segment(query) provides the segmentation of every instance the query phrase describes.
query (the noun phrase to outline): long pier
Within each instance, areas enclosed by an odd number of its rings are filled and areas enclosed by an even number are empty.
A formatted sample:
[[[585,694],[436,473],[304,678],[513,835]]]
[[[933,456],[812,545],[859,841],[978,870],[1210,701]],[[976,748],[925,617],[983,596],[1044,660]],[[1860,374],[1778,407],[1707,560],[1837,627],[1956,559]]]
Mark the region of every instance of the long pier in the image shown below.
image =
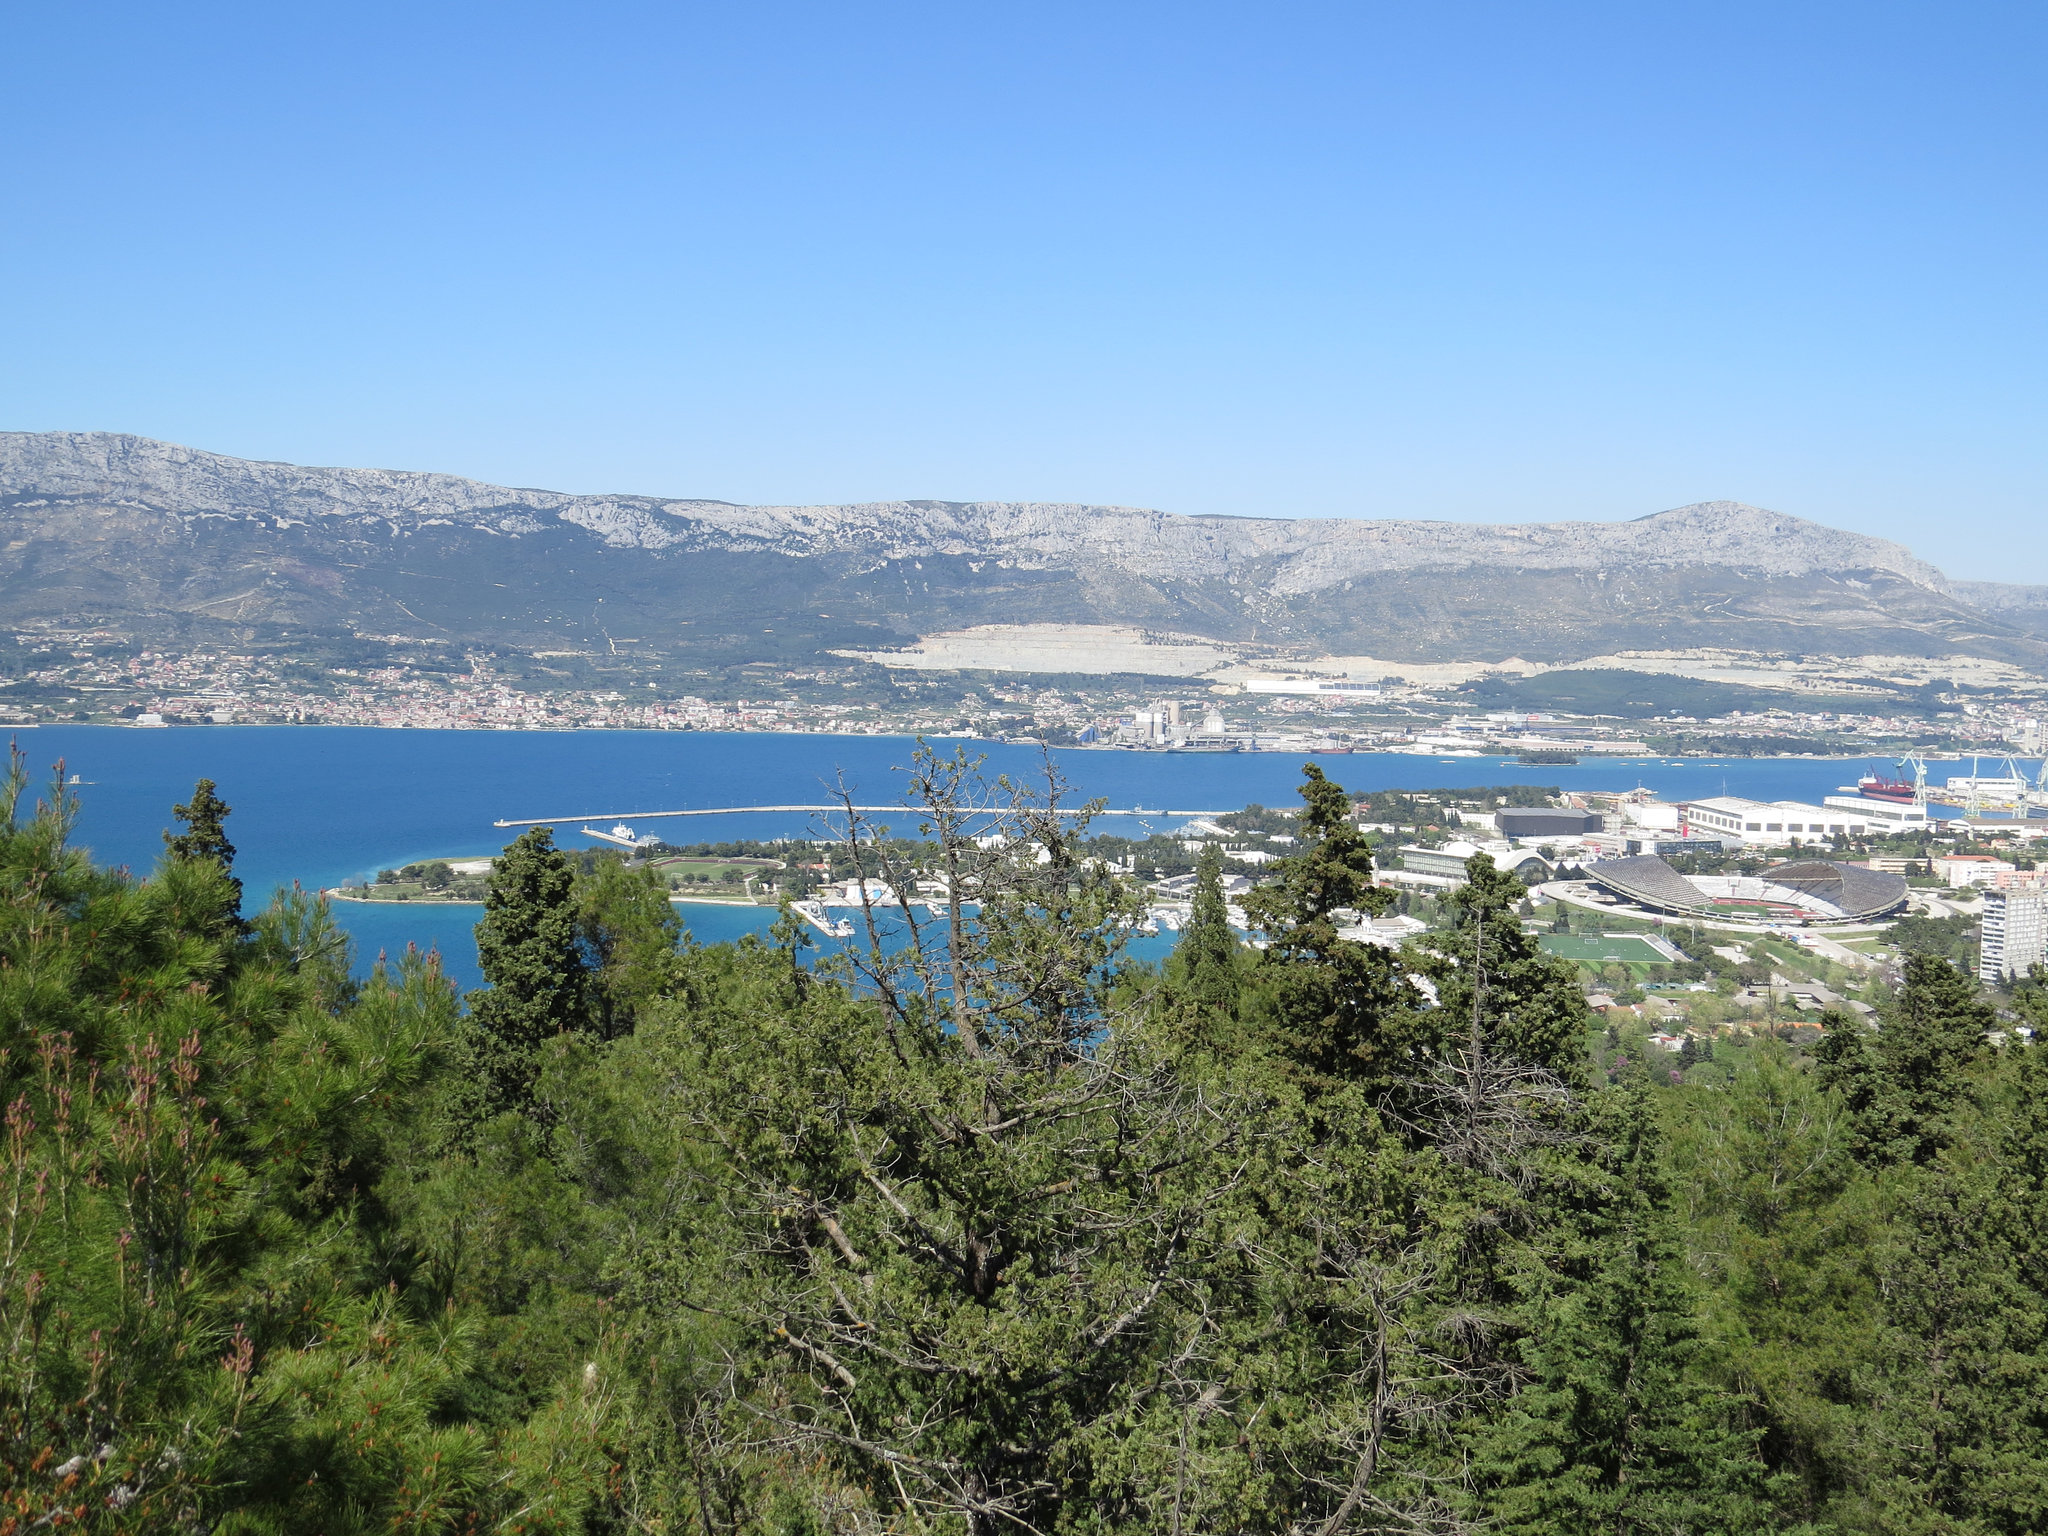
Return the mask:
[[[922,814],[922,808],[914,805],[870,805],[814,804],[810,805],[767,805],[618,813],[580,813],[570,816],[496,820],[493,825],[498,828],[524,827],[586,821],[613,821],[628,822],[665,818],[773,813],[900,813]],[[1126,809],[1105,809],[1092,813],[1101,816],[1164,817],[1211,817],[1232,813],[1220,810],[1181,810],[1138,807]],[[1085,815],[1084,808],[1058,810],[1061,815]],[[998,814],[999,808],[992,808],[971,814]]]

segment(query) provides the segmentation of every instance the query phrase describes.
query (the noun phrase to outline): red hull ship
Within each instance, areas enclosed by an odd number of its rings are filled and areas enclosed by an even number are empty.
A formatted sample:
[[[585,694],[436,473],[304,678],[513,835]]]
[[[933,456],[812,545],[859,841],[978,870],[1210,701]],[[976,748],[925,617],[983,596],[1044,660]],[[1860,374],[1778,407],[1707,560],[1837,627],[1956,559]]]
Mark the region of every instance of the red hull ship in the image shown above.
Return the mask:
[[[1873,775],[1861,778],[1858,783],[1859,794],[1865,798],[1897,803],[1913,803],[1917,798],[1916,786],[1910,782]]]

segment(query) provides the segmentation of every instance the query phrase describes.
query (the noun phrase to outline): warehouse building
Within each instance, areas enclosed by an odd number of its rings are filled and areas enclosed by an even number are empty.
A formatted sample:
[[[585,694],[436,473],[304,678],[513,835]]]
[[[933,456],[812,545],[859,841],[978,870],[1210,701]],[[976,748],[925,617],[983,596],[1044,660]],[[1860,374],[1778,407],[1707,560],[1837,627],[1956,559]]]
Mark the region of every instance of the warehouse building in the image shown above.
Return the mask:
[[[1792,801],[1763,802],[1725,795],[1685,803],[1681,806],[1682,826],[1689,835],[1717,837],[1747,847],[1787,846],[1822,841],[1837,835],[1880,835],[1893,830],[1894,822],[1832,802],[1824,806]]]
[[[1929,815],[1924,804],[1866,799],[1860,796],[1840,795],[1825,797],[1823,804],[1832,810],[1853,812],[1867,822],[1872,835],[1917,833],[1928,827]]]
[[[1496,812],[1493,819],[1500,835],[1511,840],[1528,839],[1574,839],[1603,830],[1604,818],[1600,813],[1586,810],[1535,808],[1505,808]]]

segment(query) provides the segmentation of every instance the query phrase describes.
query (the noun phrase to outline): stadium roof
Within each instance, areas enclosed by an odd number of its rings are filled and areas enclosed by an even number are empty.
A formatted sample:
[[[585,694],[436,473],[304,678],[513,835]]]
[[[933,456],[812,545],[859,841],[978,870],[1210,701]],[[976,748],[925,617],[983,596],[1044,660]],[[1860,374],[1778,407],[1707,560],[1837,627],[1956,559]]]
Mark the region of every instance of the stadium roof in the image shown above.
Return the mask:
[[[1618,894],[1653,908],[1692,911],[1708,909],[1710,900],[1660,857],[1645,855],[1615,859],[1603,859],[1588,868],[1588,878]]]
[[[1617,895],[1652,910],[1688,915],[1731,915],[1731,908],[1794,908],[1808,919],[1824,921],[1867,920],[1891,912],[1905,901],[1907,886],[1902,877],[1849,864],[1819,860],[1794,861],[1774,866],[1755,877],[1682,876],[1661,858],[1647,855],[1599,862],[1587,869],[1588,878]]]
[[[1763,878],[1773,884],[1793,889],[1835,908],[1849,918],[1874,917],[1889,912],[1905,901],[1908,887],[1902,876],[1843,862],[1806,860],[1772,866],[1764,871]]]

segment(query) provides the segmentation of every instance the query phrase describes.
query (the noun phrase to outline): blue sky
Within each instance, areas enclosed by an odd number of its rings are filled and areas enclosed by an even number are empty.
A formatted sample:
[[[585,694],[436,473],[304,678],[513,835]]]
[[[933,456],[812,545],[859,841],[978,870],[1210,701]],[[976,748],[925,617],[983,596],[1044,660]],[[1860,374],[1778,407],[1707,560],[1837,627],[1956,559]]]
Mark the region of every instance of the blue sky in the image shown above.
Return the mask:
[[[859,5],[103,5],[51,2],[0,19],[0,427],[125,430],[258,458],[440,469],[518,484],[781,502],[909,497],[1074,500],[1235,514],[1609,519],[1725,496],[1904,540],[1958,576],[2048,582],[2048,329],[2044,317],[2048,9],[2035,4]]]

